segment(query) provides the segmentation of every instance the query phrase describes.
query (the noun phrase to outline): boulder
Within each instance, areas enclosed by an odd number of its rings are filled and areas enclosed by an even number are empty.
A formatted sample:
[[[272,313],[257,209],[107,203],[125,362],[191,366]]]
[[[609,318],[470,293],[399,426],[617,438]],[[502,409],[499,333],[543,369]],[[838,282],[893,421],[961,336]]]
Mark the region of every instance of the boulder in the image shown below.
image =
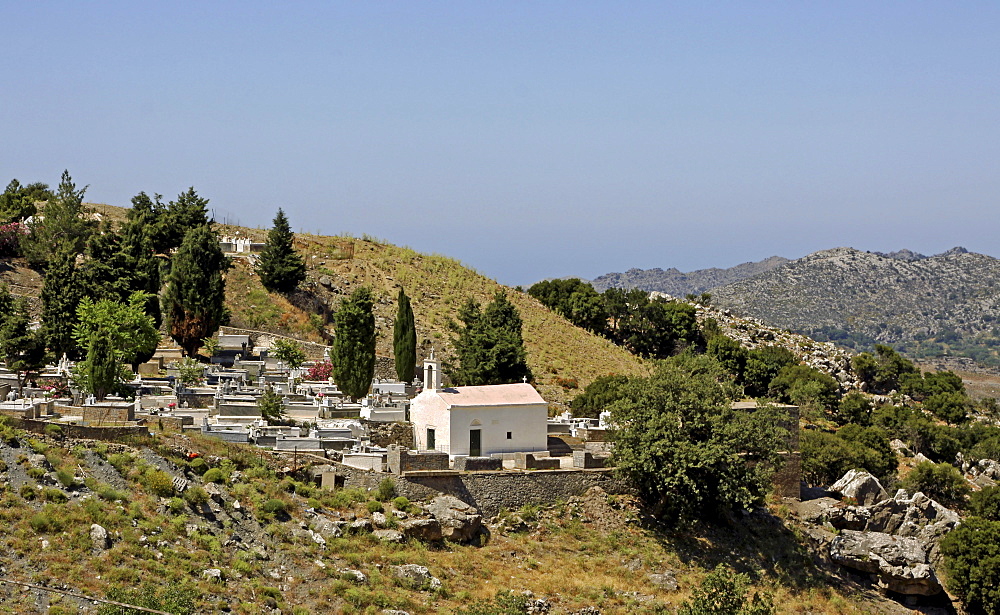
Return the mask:
[[[372,513],[372,521],[374,526],[381,528],[387,527],[388,523],[387,517],[384,513],[375,511],[377,512]]]
[[[443,537],[441,523],[435,518],[422,518],[418,519],[407,520],[399,523],[399,527],[404,535],[424,541],[432,542],[442,540]]]
[[[407,564],[403,565],[396,565],[390,566],[390,573],[392,577],[403,581],[414,588],[435,590],[441,587],[441,581],[429,573],[429,569],[423,566],[412,564]]]
[[[404,535],[399,531],[391,529],[379,529],[372,532],[372,536],[383,542],[392,543],[402,543],[405,539]]]
[[[668,570],[661,573],[656,573],[648,575],[650,582],[655,586],[667,591],[676,591],[680,588],[673,571]]]
[[[900,594],[929,596],[940,593],[942,588],[927,558],[926,553],[918,540],[914,538],[898,537],[883,533],[845,530],[830,543],[830,557],[843,566],[871,574],[876,577],[881,587]]]
[[[906,457],[912,457],[913,453],[907,445],[906,443],[899,439],[895,439],[890,442],[890,446],[892,450],[901,456]]]
[[[221,569],[217,568],[212,568],[210,569],[203,570],[202,574],[203,578],[213,581],[222,583],[223,577]]]
[[[876,477],[864,470],[855,469],[849,471],[840,479],[830,487],[830,491],[839,493],[846,498],[852,498],[860,505],[867,506],[888,498],[889,496]]]
[[[326,539],[337,538],[343,536],[343,527],[345,523],[341,521],[332,521],[324,517],[320,517],[311,524],[312,530]]]
[[[368,519],[363,518],[361,519],[357,519],[351,522],[348,527],[354,532],[358,533],[372,531],[372,522]]]
[[[456,542],[469,542],[476,538],[482,526],[482,518],[477,509],[452,496],[443,495],[436,497],[426,506],[426,510],[440,523],[443,538]]]
[[[929,555],[929,561],[935,564],[940,564],[939,546],[941,539],[960,523],[960,516],[920,492],[910,495],[904,490],[898,490],[894,497],[883,500],[871,506],[850,506],[828,511],[826,520],[838,529],[881,533],[917,539]]]
[[[97,523],[91,525],[90,532],[90,536],[92,543],[92,548],[95,553],[99,553],[111,547],[111,542],[107,530]]]

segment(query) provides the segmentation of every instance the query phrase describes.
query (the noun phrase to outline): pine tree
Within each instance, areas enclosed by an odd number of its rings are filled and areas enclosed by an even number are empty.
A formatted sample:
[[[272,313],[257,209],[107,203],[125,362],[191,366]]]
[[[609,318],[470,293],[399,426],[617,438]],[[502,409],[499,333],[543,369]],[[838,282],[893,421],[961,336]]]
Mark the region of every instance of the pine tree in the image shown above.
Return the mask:
[[[302,258],[293,248],[293,234],[283,210],[279,209],[273,221],[273,226],[268,235],[266,245],[260,256],[260,262],[256,268],[262,284],[270,292],[287,293],[293,291],[306,277],[306,268]]]
[[[228,268],[228,263],[220,248],[217,236],[206,224],[189,231],[172,260],[172,265],[163,296],[163,311],[166,318],[169,334],[181,347],[187,356],[194,356],[204,338],[214,335],[226,317],[223,271]]]
[[[397,377],[401,382],[411,382],[414,377],[416,361],[416,335],[414,317],[409,298],[401,287],[398,297],[397,317],[394,324],[393,339],[395,366]]]
[[[355,399],[362,397],[368,393],[374,375],[375,355],[375,325],[372,294],[368,288],[363,287],[355,290],[347,300],[343,301],[334,319],[336,331],[331,351],[334,382],[345,395]]]
[[[498,291],[484,312],[475,300],[470,298],[458,314],[464,326],[455,326],[458,336],[455,340],[455,347],[459,360],[459,367],[448,372],[453,381],[462,385],[486,385],[518,382],[525,378],[531,379],[532,375],[527,363],[522,334],[522,321],[517,310],[502,291]]]
[[[8,185],[5,190],[0,196],[0,224],[4,224],[12,222],[19,222],[26,218],[35,214],[37,210],[33,200],[26,190],[17,179],[13,179]]]
[[[95,222],[84,217],[87,211],[83,206],[83,197],[87,187],[78,190],[68,172],[64,170],[55,198],[49,201],[44,210],[42,220],[30,224],[30,234],[22,244],[22,251],[32,267],[44,268],[48,266],[52,256],[61,250],[68,250],[75,255],[83,252],[89,238],[93,233],[96,226]]]
[[[42,305],[41,319],[43,336],[50,350],[58,357],[65,353],[71,358],[79,357],[79,346],[72,336],[77,322],[77,308],[84,295],[81,277],[76,265],[77,253],[69,246],[63,246],[52,256],[45,274],[41,295]]]

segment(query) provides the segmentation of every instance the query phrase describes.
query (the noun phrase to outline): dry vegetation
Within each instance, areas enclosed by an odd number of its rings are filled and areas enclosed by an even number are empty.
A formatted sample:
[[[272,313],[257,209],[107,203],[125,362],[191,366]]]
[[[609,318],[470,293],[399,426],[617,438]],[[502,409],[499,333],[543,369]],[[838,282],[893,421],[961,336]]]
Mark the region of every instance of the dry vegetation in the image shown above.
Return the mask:
[[[781,613],[861,613],[858,589],[834,590],[792,533],[770,515],[760,513],[731,528],[692,527],[683,532],[665,533],[642,527],[629,500],[592,492],[585,497],[515,512],[518,530],[501,530],[498,524],[485,547],[423,543],[383,544],[367,533],[347,534],[318,546],[305,531],[310,509],[347,518],[368,516],[373,508],[412,510],[413,504],[391,500],[386,494],[352,489],[327,492],[277,470],[287,462],[254,449],[199,437],[159,436],[131,447],[87,441],[70,443],[29,436],[4,426],[0,454],[6,460],[4,488],[0,489],[0,563],[7,578],[103,598],[114,588],[141,588],[153,578],[155,594],[170,588],[195,598],[195,612],[261,613],[264,604],[288,613],[362,613],[394,607],[414,614],[447,613],[493,597],[497,591],[529,591],[552,602],[553,612],[569,613],[591,605],[606,613],[671,613],[716,563],[723,562],[751,575],[758,587],[774,592]],[[80,613],[86,604],[59,594],[0,585],[0,613]],[[389,575],[389,565],[421,564],[442,581],[441,589],[416,588]],[[89,534],[93,523],[101,524],[111,535],[111,548],[98,552]],[[681,588],[673,592],[656,586],[648,575],[672,570]],[[173,492],[171,476],[184,475],[193,485],[183,494]],[[222,581],[205,578],[204,569],[219,568]],[[368,582],[358,583],[345,569],[362,571]],[[30,471],[43,463],[32,454],[45,456],[46,473]],[[199,451],[202,461],[188,462],[185,453]],[[52,482],[52,475],[67,476],[66,483]],[[209,487],[222,493],[210,502]]]

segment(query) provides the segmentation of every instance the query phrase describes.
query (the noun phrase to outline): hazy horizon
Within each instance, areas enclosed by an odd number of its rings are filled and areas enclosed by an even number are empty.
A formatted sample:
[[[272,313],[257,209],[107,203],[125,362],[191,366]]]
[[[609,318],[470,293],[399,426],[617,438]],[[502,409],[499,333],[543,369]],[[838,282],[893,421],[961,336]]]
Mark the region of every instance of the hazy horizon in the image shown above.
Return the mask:
[[[264,228],[283,206],[295,231],[376,236],[420,251],[446,254],[510,286],[566,275],[588,278],[632,268],[724,268],[777,255],[792,258],[837,246],[885,252],[907,248],[930,256],[958,245],[987,254],[996,250],[1000,105],[1000,5],[989,3],[742,3],[638,2],[626,6],[590,2],[514,3],[179,3],[160,5],[125,3],[6,3],[0,12],[8,26],[2,104],[6,121],[0,180],[56,184],[63,168],[88,189],[87,200],[123,206],[140,190],[172,198],[191,185],[208,200],[218,219]]]

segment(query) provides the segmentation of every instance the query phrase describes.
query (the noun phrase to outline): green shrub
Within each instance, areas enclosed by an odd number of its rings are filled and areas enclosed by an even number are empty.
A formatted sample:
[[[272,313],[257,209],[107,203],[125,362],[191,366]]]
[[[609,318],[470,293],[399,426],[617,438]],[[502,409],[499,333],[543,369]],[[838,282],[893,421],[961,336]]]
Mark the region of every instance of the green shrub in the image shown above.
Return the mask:
[[[527,613],[526,602],[524,597],[509,591],[498,591],[492,600],[487,600],[483,599],[475,601],[466,608],[462,608],[455,611],[456,615],[522,615]]]
[[[95,491],[100,499],[111,502],[116,501],[124,501],[128,499],[128,494],[115,489],[109,485],[101,483],[97,485]]]
[[[221,484],[225,482],[225,477],[223,473],[220,469],[216,468],[211,468],[204,473],[203,477],[206,482],[209,482]]]
[[[34,500],[37,496],[37,490],[32,486],[28,484],[24,484],[19,488],[19,493],[22,498],[29,501]]]
[[[73,473],[68,470],[64,469],[59,469],[56,473],[56,477],[60,484],[61,484],[66,488],[72,488],[75,482],[75,477]]]
[[[198,486],[193,486],[185,490],[183,494],[183,499],[193,508],[198,508],[205,504],[209,501],[209,497],[206,491],[202,488]]]
[[[944,557],[947,573],[947,586],[950,592],[960,597],[971,612],[980,611],[989,615],[996,615],[1000,613],[1000,522],[975,517],[971,517],[945,536],[941,543],[941,551]]]
[[[376,500],[372,500],[367,502],[366,506],[367,510],[371,513],[380,512],[384,512],[384,505],[380,502]]]
[[[268,500],[263,504],[262,509],[265,513],[273,515],[287,514],[287,506],[285,502],[279,499],[272,498]]]
[[[962,506],[971,489],[961,472],[951,465],[944,463],[937,464],[926,461],[918,464],[906,477],[903,481],[903,487],[911,492],[919,491],[932,498],[946,505]]]
[[[69,500],[65,493],[59,489],[50,487],[43,490],[42,494],[45,501],[55,503],[64,503]]]
[[[699,588],[694,591],[691,599],[683,603],[678,612],[682,615],[769,615],[776,612],[770,595],[755,592],[751,597],[749,593],[749,576],[742,574],[738,574],[721,565],[706,577]]]
[[[392,503],[394,508],[398,510],[404,511],[408,509],[410,505],[410,501],[405,496],[400,496],[393,499]]]
[[[63,522],[59,514],[59,510],[51,504],[48,504],[40,511],[34,514],[29,520],[29,524],[36,533],[55,533],[63,530]]]
[[[62,427],[56,424],[48,423],[42,431],[48,436],[56,438],[61,438],[63,431]]]
[[[384,502],[389,501],[395,494],[395,482],[389,477],[382,479],[375,490],[374,495],[374,499]]]
[[[173,479],[167,472],[153,468],[147,468],[143,473],[141,477],[141,482],[146,489],[151,493],[160,497],[170,497],[174,495]]]
[[[185,508],[186,504],[184,499],[178,497],[174,497],[169,500],[167,507],[175,514],[182,512]]]
[[[209,469],[208,465],[204,459],[200,457],[196,457],[188,462],[188,467],[195,473],[199,475],[204,475]]]
[[[27,475],[31,478],[37,480],[41,479],[46,473],[44,469],[36,467],[32,467],[27,470]]]
[[[994,486],[984,487],[980,492],[973,493],[970,499],[970,514],[992,521],[1000,521],[1000,486]]]

